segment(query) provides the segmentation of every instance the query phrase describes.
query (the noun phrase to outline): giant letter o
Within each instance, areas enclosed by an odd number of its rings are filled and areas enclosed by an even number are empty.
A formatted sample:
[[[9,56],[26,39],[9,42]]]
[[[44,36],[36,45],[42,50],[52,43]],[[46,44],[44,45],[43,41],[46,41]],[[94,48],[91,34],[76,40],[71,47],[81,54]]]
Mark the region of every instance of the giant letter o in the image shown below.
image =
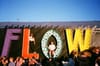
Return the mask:
[[[62,48],[62,41],[60,35],[54,30],[50,30],[46,32],[43,37],[41,42],[41,46],[43,54],[48,58],[49,58],[48,53],[48,43],[47,45],[49,37],[54,36],[56,39],[57,43],[57,47],[55,51],[54,58],[59,56],[61,52]]]

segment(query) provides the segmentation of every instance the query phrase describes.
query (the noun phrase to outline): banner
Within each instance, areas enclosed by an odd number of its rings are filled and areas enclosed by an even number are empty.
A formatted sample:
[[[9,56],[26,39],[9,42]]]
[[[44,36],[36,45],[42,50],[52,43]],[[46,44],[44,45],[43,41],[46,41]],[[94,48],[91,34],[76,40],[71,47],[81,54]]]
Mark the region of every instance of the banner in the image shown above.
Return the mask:
[[[47,22],[33,23],[16,23],[17,22],[13,23],[12,22],[8,23],[7,22],[3,23],[1,21],[0,26],[0,55],[3,56],[10,56],[14,57],[21,56],[25,58],[32,57],[34,54],[34,52],[40,53],[39,54],[41,58],[45,58],[45,57],[49,58],[49,50],[48,45],[49,47],[50,42],[52,42],[56,45],[54,55],[53,57],[58,58],[64,56],[68,56],[69,52],[70,54],[72,50],[76,50],[81,51],[85,50],[91,47],[92,46],[100,46],[100,23],[98,22],[72,22],[74,23],[66,22],[57,22],[51,23]]]

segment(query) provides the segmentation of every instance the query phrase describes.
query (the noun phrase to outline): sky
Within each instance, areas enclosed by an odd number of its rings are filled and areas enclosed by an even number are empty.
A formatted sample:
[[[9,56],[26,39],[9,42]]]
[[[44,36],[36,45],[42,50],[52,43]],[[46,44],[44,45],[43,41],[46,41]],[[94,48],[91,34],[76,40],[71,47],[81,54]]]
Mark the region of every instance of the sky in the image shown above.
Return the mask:
[[[48,22],[52,21],[50,22],[57,21],[93,21],[97,20],[95,21],[100,21],[100,0],[0,0],[0,22],[5,22],[10,21],[15,22],[13,21],[26,22]]]

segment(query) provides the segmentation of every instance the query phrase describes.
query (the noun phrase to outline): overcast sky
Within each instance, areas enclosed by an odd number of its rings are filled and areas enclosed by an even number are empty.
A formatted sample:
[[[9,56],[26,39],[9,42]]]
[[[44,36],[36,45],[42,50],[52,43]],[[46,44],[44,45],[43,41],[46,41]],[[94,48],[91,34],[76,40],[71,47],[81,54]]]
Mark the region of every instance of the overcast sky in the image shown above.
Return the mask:
[[[96,21],[100,20],[100,0],[0,0],[0,22],[11,21],[23,21],[28,22],[26,21],[35,22],[41,22],[46,21],[44,22],[48,21],[50,22],[51,21],[91,21],[98,20]]]

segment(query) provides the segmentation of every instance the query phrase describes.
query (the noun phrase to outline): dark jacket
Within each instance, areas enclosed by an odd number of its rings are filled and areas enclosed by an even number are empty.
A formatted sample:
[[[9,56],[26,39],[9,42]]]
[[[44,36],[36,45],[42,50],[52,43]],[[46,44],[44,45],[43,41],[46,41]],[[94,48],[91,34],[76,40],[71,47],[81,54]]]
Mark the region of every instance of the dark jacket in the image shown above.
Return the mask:
[[[91,66],[90,58],[88,57],[79,57],[78,59],[78,63],[79,65],[77,66]]]

